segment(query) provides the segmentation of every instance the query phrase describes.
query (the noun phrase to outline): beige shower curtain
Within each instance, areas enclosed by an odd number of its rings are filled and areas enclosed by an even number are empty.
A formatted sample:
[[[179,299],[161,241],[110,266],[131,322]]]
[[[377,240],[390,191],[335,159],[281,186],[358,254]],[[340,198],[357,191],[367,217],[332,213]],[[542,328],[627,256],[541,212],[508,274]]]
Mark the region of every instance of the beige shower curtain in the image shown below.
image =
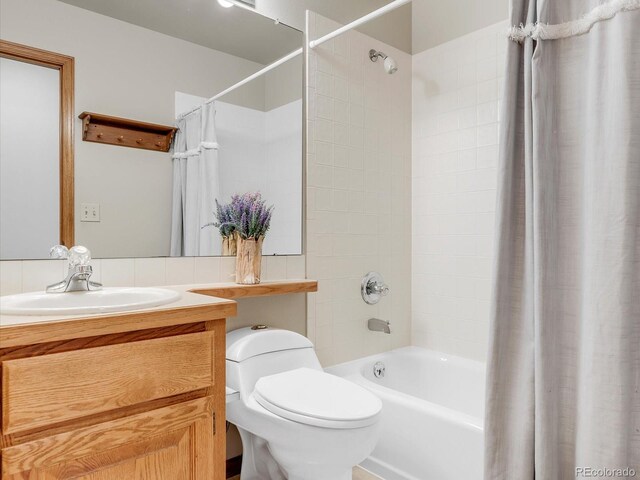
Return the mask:
[[[485,480],[566,480],[580,478],[640,478],[640,1],[550,0],[512,0],[511,21],[514,26],[510,43],[502,117],[498,211],[498,233],[492,330],[488,365],[485,452]]]

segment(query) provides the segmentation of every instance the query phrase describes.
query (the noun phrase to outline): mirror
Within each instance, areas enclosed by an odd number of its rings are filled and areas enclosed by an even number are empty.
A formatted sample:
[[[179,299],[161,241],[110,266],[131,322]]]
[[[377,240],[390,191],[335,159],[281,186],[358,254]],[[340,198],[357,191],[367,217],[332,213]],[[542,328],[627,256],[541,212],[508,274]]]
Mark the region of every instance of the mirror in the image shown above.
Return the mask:
[[[209,102],[205,102],[302,47],[303,33],[241,7],[224,8],[217,2],[186,2],[182,0],[110,0],[3,0],[0,30],[2,39],[75,60],[75,105],[67,117],[62,110],[44,115],[43,105],[57,105],[62,88],[52,77],[47,88],[38,83],[38,73],[54,69],[30,60],[2,58],[1,74],[14,75],[17,66],[28,77],[18,82],[29,92],[21,97],[3,81],[2,114],[0,260],[47,258],[49,248],[56,243],[86,245],[95,258],[222,255],[224,242],[215,223],[216,200],[224,205],[236,194],[259,191],[268,206],[274,206],[270,228],[263,246],[263,255],[294,255],[302,253],[303,152],[302,147],[303,104],[303,66],[301,54]],[[153,124],[177,128],[170,152],[144,148],[148,134],[117,130],[112,142],[104,141],[120,126],[105,126],[101,132],[77,117],[84,112],[116,117],[142,125]],[[64,132],[65,120],[73,122],[70,161],[65,172],[55,139]],[[5,95],[16,103],[10,110],[5,108]],[[88,133],[98,135],[103,141],[90,140]],[[5,137],[21,140],[5,143]]]

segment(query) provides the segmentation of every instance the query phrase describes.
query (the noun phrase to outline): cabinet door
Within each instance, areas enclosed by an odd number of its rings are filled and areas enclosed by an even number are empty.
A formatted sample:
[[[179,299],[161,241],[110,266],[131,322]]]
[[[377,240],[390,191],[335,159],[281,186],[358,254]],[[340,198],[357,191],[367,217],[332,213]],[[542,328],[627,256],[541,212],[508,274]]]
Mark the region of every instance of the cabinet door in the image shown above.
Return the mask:
[[[28,479],[33,480],[196,480],[209,480],[215,477],[215,468],[224,469],[224,465],[214,465],[214,418],[212,398],[207,397],[115,420],[46,437],[11,447],[2,450],[2,480]]]

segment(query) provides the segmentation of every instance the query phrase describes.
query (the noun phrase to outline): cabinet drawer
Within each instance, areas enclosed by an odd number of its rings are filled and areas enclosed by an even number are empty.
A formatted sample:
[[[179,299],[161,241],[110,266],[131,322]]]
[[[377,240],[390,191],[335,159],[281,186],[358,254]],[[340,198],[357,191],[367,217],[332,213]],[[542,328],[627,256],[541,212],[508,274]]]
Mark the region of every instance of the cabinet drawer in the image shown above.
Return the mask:
[[[198,399],[61,433],[2,449],[0,457],[1,461],[2,480],[33,479],[104,479],[210,480],[216,478],[214,470],[214,454],[213,407],[214,401],[210,396]],[[219,464],[216,471],[224,470],[224,464]]]
[[[213,360],[214,354],[214,331],[197,333],[87,349],[2,362],[2,419],[3,433],[7,434],[37,428],[86,416],[209,387],[214,384]]]

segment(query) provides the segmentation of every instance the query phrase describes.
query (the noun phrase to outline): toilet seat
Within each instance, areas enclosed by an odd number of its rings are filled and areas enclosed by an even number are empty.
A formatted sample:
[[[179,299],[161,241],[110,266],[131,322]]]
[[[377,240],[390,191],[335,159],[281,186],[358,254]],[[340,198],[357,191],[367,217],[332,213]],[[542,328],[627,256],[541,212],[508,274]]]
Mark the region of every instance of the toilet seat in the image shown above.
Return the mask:
[[[365,427],[375,423],[382,408],[382,403],[379,398],[359,385],[339,377],[317,370],[306,368],[299,368],[278,374],[262,377],[256,382],[253,396],[258,403],[268,411],[283,418],[308,425],[327,428],[342,429]]]

